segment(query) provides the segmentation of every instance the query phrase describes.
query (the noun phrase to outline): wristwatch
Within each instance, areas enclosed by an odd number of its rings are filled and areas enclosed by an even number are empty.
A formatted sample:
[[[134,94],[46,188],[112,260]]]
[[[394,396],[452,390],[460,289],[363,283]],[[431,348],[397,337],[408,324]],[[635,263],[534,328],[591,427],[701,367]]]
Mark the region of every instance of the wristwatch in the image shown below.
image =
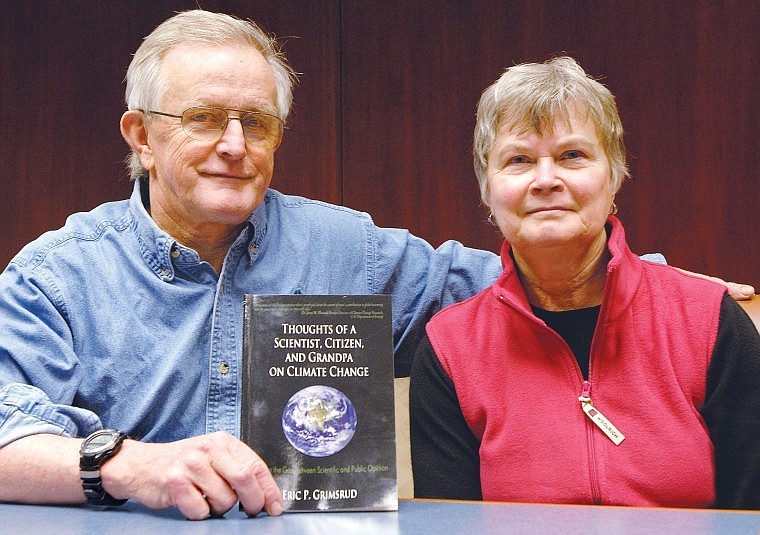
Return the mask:
[[[116,454],[121,447],[126,435],[116,430],[106,429],[94,432],[83,441],[80,448],[80,476],[87,503],[91,505],[112,506],[121,505],[127,501],[126,499],[115,499],[104,490],[102,483],[100,469],[104,462]]]

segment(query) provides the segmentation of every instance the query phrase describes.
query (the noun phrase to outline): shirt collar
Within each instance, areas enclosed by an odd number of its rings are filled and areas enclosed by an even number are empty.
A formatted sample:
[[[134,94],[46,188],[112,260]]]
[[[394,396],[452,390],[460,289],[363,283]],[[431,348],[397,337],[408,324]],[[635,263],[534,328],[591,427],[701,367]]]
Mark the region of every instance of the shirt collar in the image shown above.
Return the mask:
[[[141,253],[150,268],[157,276],[165,281],[171,281],[176,276],[173,253],[176,257],[181,249],[183,253],[190,251],[197,257],[197,253],[181,245],[171,236],[158,226],[147,211],[143,201],[141,183],[146,178],[138,178],[135,182],[129,205],[135,221],[138,242]],[[251,263],[254,258],[259,244],[262,240],[266,230],[267,216],[267,202],[271,192],[267,192],[264,200],[249,217],[241,233],[234,242],[232,247],[245,246]]]

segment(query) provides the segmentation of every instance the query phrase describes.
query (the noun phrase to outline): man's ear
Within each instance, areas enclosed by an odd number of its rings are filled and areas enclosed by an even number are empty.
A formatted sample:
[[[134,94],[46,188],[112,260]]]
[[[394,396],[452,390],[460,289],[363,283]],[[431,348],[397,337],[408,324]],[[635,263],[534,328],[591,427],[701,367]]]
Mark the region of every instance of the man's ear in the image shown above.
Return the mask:
[[[153,152],[148,140],[147,126],[144,113],[138,110],[128,110],[122,116],[120,123],[120,129],[123,137],[134,153],[139,159],[141,164],[148,170],[152,169],[153,163]]]

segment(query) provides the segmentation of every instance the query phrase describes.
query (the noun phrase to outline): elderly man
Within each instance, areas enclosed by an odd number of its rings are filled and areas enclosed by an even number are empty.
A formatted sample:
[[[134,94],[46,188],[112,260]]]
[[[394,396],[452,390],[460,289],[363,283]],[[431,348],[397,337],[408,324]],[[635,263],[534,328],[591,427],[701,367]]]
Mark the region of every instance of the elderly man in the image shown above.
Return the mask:
[[[426,320],[441,307],[470,296],[492,283],[502,269],[497,256],[449,242],[436,249],[402,229],[379,229],[366,214],[268,189],[292,96],[293,73],[271,39],[253,24],[224,15],[197,10],[178,14],[159,26],[141,45],[128,70],[126,95],[128,107],[121,120],[121,130],[132,151],[133,196],[128,200],[103,205],[88,213],[73,215],[62,229],[44,235],[21,250],[0,278],[0,500],[33,503],[84,503],[115,505],[132,498],[152,508],[177,507],[188,518],[199,519],[226,512],[238,502],[249,515],[281,513],[281,497],[265,463],[239,439],[242,296],[246,293],[392,294],[397,374],[406,374],[410,361],[401,357],[415,348]]]

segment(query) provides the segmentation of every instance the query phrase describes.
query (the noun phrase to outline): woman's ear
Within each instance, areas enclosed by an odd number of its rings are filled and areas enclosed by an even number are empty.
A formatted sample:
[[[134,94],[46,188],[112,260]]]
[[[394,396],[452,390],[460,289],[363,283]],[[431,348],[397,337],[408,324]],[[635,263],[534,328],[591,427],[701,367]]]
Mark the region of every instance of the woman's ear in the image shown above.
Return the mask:
[[[149,172],[153,165],[153,153],[148,140],[147,124],[145,114],[139,110],[128,110],[122,116],[120,123],[120,129],[123,137],[134,153],[139,159],[141,163]]]

